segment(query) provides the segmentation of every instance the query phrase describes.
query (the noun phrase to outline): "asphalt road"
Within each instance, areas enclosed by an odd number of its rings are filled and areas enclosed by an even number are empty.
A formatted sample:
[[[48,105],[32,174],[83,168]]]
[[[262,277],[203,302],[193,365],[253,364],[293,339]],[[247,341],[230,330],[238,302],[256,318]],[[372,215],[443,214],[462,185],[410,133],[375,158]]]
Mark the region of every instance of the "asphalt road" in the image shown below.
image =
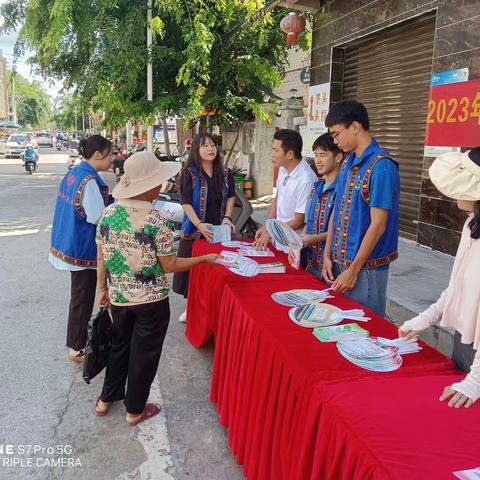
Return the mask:
[[[208,401],[213,347],[195,350],[187,342],[184,335],[184,326],[176,320],[184,308],[184,299],[171,294],[172,316],[157,377],[152,387],[150,399],[162,404],[161,415],[134,428],[125,425],[123,404],[114,405],[108,416],[101,418],[94,415],[95,400],[100,392],[103,376],[95,379],[87,386],[82,379],[80,366],[67,360],[65,343],[67,310],[69,299],[69,273],[55,271],[47,262],[54,203],[58,185],[66,170],[67,155],[54,149],[40,149],[39,171],[30,176],[23,169],[20,160],[0,158],[0,303],[1,319],[0,353],[1,371],[0,408],[0,479],[121,479],[162,479],[236,480],[244,477],[227,447],[226,431],[219,426],[215,406]],[[107,173],[104,178],[111,186],[114,182],[113,174]]]

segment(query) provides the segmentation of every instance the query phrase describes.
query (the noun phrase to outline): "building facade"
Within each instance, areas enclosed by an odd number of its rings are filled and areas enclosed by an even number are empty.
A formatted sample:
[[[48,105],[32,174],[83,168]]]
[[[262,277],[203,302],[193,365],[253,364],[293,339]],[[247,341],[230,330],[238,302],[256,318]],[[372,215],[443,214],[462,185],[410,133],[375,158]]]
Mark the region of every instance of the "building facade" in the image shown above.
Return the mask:
[[[425,135],[432,75],[439,72],[468,68],[468,80],[480,80],[480,2],[476,0],[318,0],[296,0],[290,3],[292,7],[312,11],[315,7],[311,57],[310,86],[330,83],[330,102],[355,98],[365,104],[370,112],[372,133],[400,164],[402,188],[401,192],[400,223],[401,235],[427,247],[450,254],[455,254],[465,217],[458,209],[455,202],[443,197],[429,181],[428,169],[438,150],[425,148]],[[455,145],[461,147],[474,145]]]

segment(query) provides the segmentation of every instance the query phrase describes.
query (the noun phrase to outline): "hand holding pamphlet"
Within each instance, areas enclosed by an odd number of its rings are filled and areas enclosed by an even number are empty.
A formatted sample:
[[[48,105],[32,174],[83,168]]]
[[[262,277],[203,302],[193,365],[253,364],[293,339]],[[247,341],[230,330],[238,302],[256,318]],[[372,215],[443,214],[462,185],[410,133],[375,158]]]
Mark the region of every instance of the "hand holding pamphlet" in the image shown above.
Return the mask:
[[[220,243],[231,240],[231,229],[230,225],[226,224],[220,225],[212,225],[208,228],[213,234],[213,238],[208,242],[213,243]]]
[[[230,251],[222,251],[220,255],[222,256],[215,262],[222,265],[234,273],[241,276],[250,277],[257,276],[260,272],[260,267],[258,263],[251,259]]]
[[[288,248],[299,250],[301,250],[303,246],[303,241],[299,235],[292,229],[286,224],[276,219],[267,219],[265,222],[265,226],[268,232],[274,241]]]

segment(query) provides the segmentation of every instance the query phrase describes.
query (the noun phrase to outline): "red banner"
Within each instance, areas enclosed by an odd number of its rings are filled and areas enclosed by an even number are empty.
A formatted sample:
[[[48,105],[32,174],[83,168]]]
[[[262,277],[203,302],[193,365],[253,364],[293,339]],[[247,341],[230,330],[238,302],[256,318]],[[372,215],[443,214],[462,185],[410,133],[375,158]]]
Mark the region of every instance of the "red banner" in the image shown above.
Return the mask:
[[[425,145],[434,146],[480,147],[480,79],[471,81],[449,84],[431,87],[427,118],[427,125]]]

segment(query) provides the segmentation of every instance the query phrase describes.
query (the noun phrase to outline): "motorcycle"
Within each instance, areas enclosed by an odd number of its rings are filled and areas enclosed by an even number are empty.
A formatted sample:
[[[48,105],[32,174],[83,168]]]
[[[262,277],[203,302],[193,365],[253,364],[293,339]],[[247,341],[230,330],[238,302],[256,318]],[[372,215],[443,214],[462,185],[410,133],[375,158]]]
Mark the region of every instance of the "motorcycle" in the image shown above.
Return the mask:
[[[63,144],[62,140],[56,140],[56,147],[57,151],[59,151],[63,148]]]
[[[34,174],[32,173],[37,170],[38,155],[36,151],[34,150],[33,146],[27,146],[26,150],[21,154],[22,159],[24,163],[25,170],[30,174]]]
[[[77,148],[70,148],[68,152],[69,156],[67,163],[67,169],[69,170],[81,163],[82,159],[82,157],[80,156]]]

